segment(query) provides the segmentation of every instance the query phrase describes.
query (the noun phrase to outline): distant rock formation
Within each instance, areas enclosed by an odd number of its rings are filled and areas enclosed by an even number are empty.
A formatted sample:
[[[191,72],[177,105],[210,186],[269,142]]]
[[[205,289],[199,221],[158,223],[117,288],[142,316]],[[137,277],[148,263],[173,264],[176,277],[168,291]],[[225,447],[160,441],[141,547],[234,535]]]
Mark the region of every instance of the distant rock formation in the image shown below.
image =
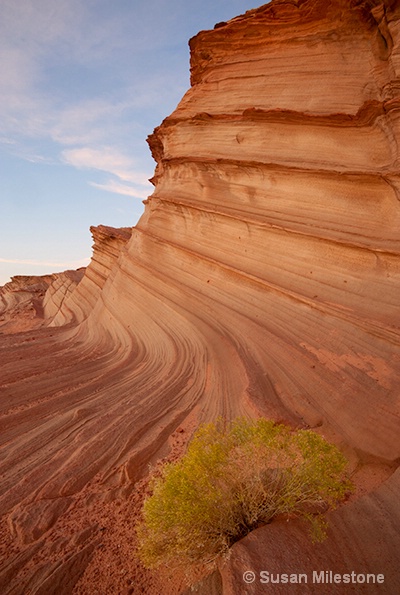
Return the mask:
[[[115,228],[102,225],[90,228],[94,242],[92,258],[81,284],[72,292],[64,288],[62,284],[54,285],[52,289],[47,292],[44,305],[46,317],[50,326],[60,326],[72,322],[82,322],[91,313],[112,270],[131,235],[131,228]]]
[[[41,276],[16,276],[8,283],[0,288],[0,332],[7,333],[32,329],[44,326],[63,326],[67,324],[82,322],[92,311],[108,278],[113,267],[130,237],[132,228],[115,228],[108,226],[101,225],[90,228],[94,242],[92,258],[89,267]]]
[[[84,275],[85,269],[83,268],[76,271],[69,271],[41,276],[13,276],[11,281],[0,288],[0,333],[12,333],[24,331],[42,326],[46,323],[51,315],[51,310],[48,306],[53,296],[58,295],[58,307],[62,304],[63,297],[74,290]]]
[[[81,282],[70,292],[61,281],[48,290],[44,304],[48,325],[28,343],[4,342],[1,376],[0,435],[5,479],[0,497],[7,564],[0,572],[3,593],[55,593],[70,592],[94,555],[98,582],[92,592],[120,593],[123,587],[117,555],[113,572],[103,567],[97,551],[106,508],[129,498],[149,465],[168,452],[168,440],[178,426],[185,432],[196,423],[217,417],[264,416],[296,426],[314,428],[346,450],[355,471],[357,498],[332,514],[332,531],[320,550],[302,540],[297,525],[279,524],[279,559],[263,546],[271,543],[269,527],[261,528],[233,548],[232,559],[222,572],[223,594],[244,593],[241,573],[266,561],[273,569],[293,563],[290,545],[294,539],[300,571],[314,557],[340,573],[346,560],[364,572],[383,572],[388,578],[379,593],[392,594],[400,589],[396,554],[400,546],[397,506],[400,477],[396,470],[400,457],[400,162],[400,8],[394,0],[275,0],[191,39],[191,87],[174,112],[148,138],[157,165],[153,179],[155,190],[134,230],[94,229],[94,256]],[[323,594],[345,592],[331,583],[317,591]],[[261,593],[259,582],[246,586],[248,594]],[[344,555],[337,551],[345,537]]]

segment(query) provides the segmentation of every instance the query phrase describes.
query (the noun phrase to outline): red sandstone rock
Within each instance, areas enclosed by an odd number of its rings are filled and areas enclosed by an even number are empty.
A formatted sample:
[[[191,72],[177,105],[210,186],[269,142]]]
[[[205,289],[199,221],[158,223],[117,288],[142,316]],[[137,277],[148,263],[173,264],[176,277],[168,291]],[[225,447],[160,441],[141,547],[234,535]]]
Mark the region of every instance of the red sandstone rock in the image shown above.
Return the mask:
[[[303,524],[298,521],[278,521],[257,530],[233,546],[231,557],[220,565],[223,582],[223,595],[260,595],[266,592],[276,595],[291,593],[298,595],[318,594],[325,595],[341,595],[347,593],[382,593],[392,595],[398,590],[399,578],[398,560],[396,554],[400,545],[399,527],[400,521],[399,509],[396,503],[399,486],[400,475],[398,470],[390,479],[374,492],[328,515],[330,525],[328,539],[321,543],[312,543]],[[283,576],[294,574],[299,583],[275,582]],[[247,585],[243,577],[247,571],[255,572],[255,581]],[[356,579],[358,575],[372,574],[367,583],[365,578]],[[376,582],[378,575],[383,575],[383,582]],[[323,582],[319,582],[323,571]],[[334,574],[339,575],[335,583]],[[306,576],[300,580],[299,575]],[[344,575],[350,575],[348,580]]]
[[[396,1],[276,0],[192,39],[192,87],[175,110],[148,139],[157,164],[154,180],[155,190],[136,229],[119,232],[97,227],[93,260],[80,284],[61,301],[49,293],[46,308],[53,327],[19,336],[1,337],[0,447],[3,455],[0,506],[2,517],[0,544],[5,560],[0,578],[3,593],[42,593],[93,592],[121,593],[135,581],[150,595],[160,594],[160,583],[128,559],[132,548],[130,525],[141,499],[134,489],[150,464],[168,452],[168,439],[178,426],[186,430],[215,416],[262,415],[298,426],[312,427],[342,446],[351,459],[359,492],[353,501],[333,513],[329,540],[314,549],[298,524],[276,524],[260,529],[233,548],[231,563],[222,572],[224,593],[258,593],[239,581],[245,565],[265,564],[260,551],[268,547],[267,562],[273,570],[296,563],[307,572],[313,560],[337,566],[337,572],[352,564],[366,572],[382,571],[389,578],[380,592],[391,594],[400,590],[400,577],[393,561],[398,551],[397,473],[389,478],[400,458],[400,409],[399,260],[400,9]],[[296,557],[288,545],[296,542]],[[100,530],[107,526],[107,540]]]
[[[61,326],[71,322],[82,322],[92,311],[109,276],[113,266],[119,257],[131,234],[131,228],[115,228],[102,225],[90,228],[94,241],[92,258],[80,285],[72,292],[61,291],[57,288],[57,299],[49,297],[45,305],[45,312],[51,326]]]
[[[8,283],[0,288],[0,333],[7,333],[19,332],[40,327],[51,317],[51,301],[57,304],[56,309],[60,307],[64,297],[73,291],[83,277],[84,269],[80,269],[76,271],[68,271],[42,276],[16,276]]]

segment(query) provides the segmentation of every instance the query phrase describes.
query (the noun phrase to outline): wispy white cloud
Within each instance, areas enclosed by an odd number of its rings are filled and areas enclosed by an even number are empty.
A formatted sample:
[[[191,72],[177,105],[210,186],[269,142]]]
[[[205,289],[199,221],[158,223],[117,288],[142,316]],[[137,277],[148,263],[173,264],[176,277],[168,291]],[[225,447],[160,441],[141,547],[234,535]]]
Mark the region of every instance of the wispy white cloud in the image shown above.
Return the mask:
[[[127,156],[117,149],[105,146],[100,148],[84,147],[73,149],[64,150],[62,155],[65,162],[78,168],[93,169],[111,173],[122,180],[140,184],[147,184],[147,175],[134,172],[134,163],[131,157]]]
[[[118,194],[129,196],[140,199],[146,199],[151,193],[152,189],[147,190],[143,190],[136,188],[132,186],[125,185],[114,181],[110,181],[104,184],[93,182],[89,182],[90,185],[101,190],[113,193]]]
[[[118,136],[117,132],[118,120],[121,114],[121,107],[111,99],[91,98],[73,102],[54,111],[49,124],[50,126],[47,132],[53,140],[63,146],[95,144],[103,143],[105,136],[112,136],[117,140]]]
[[[45,128],[48,118],[51,101],[42,85],[43,70],[46,63],[46,52],[63,39],[67,38],[69,31],[73,29],[73,22],[80,19],[81,13],[77,0],[60,0],[56,3],[51,0],[2,0],[1,7],[0,34],[0,58],[2,66],[2,74],[0,78],[0,92],[1,108],[0,113],[2,129],[16,134],[20,133],[26,136],[40,134]]]
[[[105,139],[113,137],[117,143],[123,130],[124,110],[128,108],[130,101],[124,94],[131,79],[123,67],[121,58],[137,35],[122,35],[127,26],[124,16],[126,10],[107,10],[106,3],[101,3],[100,11],[92,0],[83,3],[77,0],[1,0],[0,39],[0,61],[2,65],[2,73],[0,79],[0,127],[3,135],[14,139],[17,144],[24,145],[35,142],[54,142],[61,147],[103,144]],[[16,146],[15,151],[23,157],[23,151],[19,152]],[[115,53],[122,52],[117,60]]]
[[[14,139],[3,136],[5,137],[0,137],[0,143],[4,145],[13,146],[15,146],[16,142]]]
[[[93,148],[91,147],[80,147],[82,148],[64,150],[62,154],[65,162],[75,167],[79,168],[97,170],[108,174],[112,174],[115,178],[104,183],[100,183],[91,181],[90,185],[104,191],[140,198],[146,198],[152,192],[152,188],[145,173],[136,171],[134,160],[117,149],[112,147]]]
[[[100,190],[143,199],[153,192],[148,180],[153,174],[154,164],[144,139],[170,110],[167,104],[176,105],[176,97],[185,91],[182,76],[186,68],[174,68],[173,61],[169,73],[159,59],[155,59],[155,51],[171,44],[170,31],[180,23],[175,14],[165,8],[164,0],[137,0],[131,5],[119,0],[115,3],[99,0],[1,0],[0,39],[0,58],[2,66],[0,81],[0,129],[5,140],[0,141],[2,149],[27,161],[44,164],[63,163],[81,170],[93,170],[87,178],[87,184]],[[104,173],[112,178],[104,180]]]

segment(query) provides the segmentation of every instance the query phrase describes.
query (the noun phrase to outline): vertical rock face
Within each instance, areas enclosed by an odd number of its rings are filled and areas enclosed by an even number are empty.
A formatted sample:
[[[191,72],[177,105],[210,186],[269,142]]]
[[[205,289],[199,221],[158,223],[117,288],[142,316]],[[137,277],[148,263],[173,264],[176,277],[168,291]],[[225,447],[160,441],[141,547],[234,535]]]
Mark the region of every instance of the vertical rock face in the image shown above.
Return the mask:
[[[98,299],[111,271],[131,234],[131,228],[113,228],[108,226],[100,225],[90,229],[94,241],[92,258],[81,284],[73,293],[59,284],[54,286],[47,292],[44,305],[46,317],[50,326],[61,326],[70,322],[82,322],[91,312]]]
[[[398,139],[400,106],[399,11],[394,4],[334,1],[274,2],[191,39],[192,86],[172,115],[148,139],[158,166],[153,181],[157,185],[131,241],[131,253],[141,251],[141,262],[187,287],[209,304],[213,314],[193,305],[193,311],[204,320],[211,318],[224,328],[248,378],[247,395],[266,413],[272,402],[283,416],[289,411],[300,424],[328,423],[362,453],[395,460],[400,454],[390,438],[386,444],[381,431],[371,436],[371,422],[386,427],[391,424],[385,411],[388,399],[395,399],[399,368],[398,350],[400,211]],[[263,372],[263,383],[257,375],[249,374],[251,366]],[[398,432],[398,418],[393,418],[392,432]],[[164,256],[156,260],[152,256],[157,248]],[[236,322],[223,323],[228,312]]]
[[[131,231],[96,227],[94,258],[79,286],[61,300],[50,290],[44,308],[54,328],[45,329],[34,345],[5,344],[1,380],[0,438],[6,476],[0,498],[4,529],[3,548],[14,546],[0,580],[4,592],[55,592],[67,575],[72,585],[87,563],[96,542],[96,505],[126,497],[149,463],[165,452],[168,438],[177,427],[219,416],[262,415],[298,426],[318,427],[320,432],[342,445],[366,469],[379,469],[377,485],[396,466],[400,456],[399,429],[400,332],[399,327],[400,252],[399,247],[400,201],[399,151],[400,129],[400,10],[396,1],[276,0],[199,35],[191,41],[191,88],[173,113],[148,138],[157,165],[153,181],[155,189],[137,226]],[[348,556],[355,560],[364,546],[365,571],[374,567],[371,540],[374,533],[382,538],[382,517],[392,514],[399,475],[336,515],[334,529],[339,537],[349,527]],[[389,558],[399,545],[394,531],[381,562],[395,575]],[[228,594],[231,577],[246,556],[239,553],[223,583]],[[324,545],[323,558],[333,560],[338,537]],[[355,521],[362,514],[368,515],[368,527]],[[88,525],[79,526],[83,511]],[[23,370],[17,358],[23,353]]]

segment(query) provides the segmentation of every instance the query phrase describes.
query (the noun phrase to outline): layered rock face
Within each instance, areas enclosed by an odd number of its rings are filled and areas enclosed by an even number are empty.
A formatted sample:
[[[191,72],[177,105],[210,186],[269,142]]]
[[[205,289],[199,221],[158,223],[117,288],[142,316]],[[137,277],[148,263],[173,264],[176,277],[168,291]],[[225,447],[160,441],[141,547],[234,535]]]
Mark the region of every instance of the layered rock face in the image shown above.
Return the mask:
[[[114,265],[117,261],[131,235],[131,228],[113,228],[109,226],[99,225],[90,229],[94,242],[91,262],[87,269],[70,270],[43,276],[14,276],[10,282],[0,288],[0,333],[12,333],[41,327],[42,325],[58,327],[81,322],[88,317],[97,301]]]
[[[16,276],[8,283],[0,289],[0,333],[13,333],[40,327],[47,323],[51,315],[52,308],[50,304],[54,298],[57,304],[57,311],[61,306],[64,298],[68,293],[72,293],[84,275],[84,268],[76,271],[68,271],[42,276]]]
[[[99,297],[104,285],[109,277],[112,269],[131,235],[131,228],[122,228],[118,229],[102,225],[90,228],[94,242],[92,258],[81,284],[73,291],[61,283],[55,284],[47,291],[44,302],[45,316],[50,326],[61,326],[73,322],[82,322],[91,312]]]
[[[203,32],[192,40],[192,87],[173,114],[150,136],[150,146],[158,163],[154,180],[157,186],[130,244],[140,246],[142,260],[157,268],[153,254],[156,247],[163,252],[159,272],[177,278],[196,294],[212,300],[212,313],[194,305],[193,309],[200,318],[219,322],[233,315],[235,322],[223,326],[247,376],[251,365],[264,372],[264,384],[255,388],[250,380],[246,389],[253,402],[268,408],[273,402],[283,417],[288,412],[312,426],[324,420],[364,454],[395,461],[400,454],[388,432],[388,443],[380,431],[371,436],[371,421],[388,429],[386,407],[390,393],[395,398],[398,380],[399,250],[399,154],[396,140],[399,135],[399,20],[390,7],[379,4],[371,11],[362,3],[350,10],[347,2],[275,2],[208,32]],[[398,418],[393,418],[392,432],[398,432]]]
[[[400,185],[398,144],[400,137],[400,11],[395,1],[277,0],[191,39],[192,86],[175,111],[150,136],[149,143],[157,165],[153,181],[156,187],[137,226],[132,230],[112,231],[97,227],[98,249],[82,281],[61,303],[49,294],[45,306],[51,325],[29,344],[4,343],[0,429],[5,475],[0,503],[4,524],[1,544],[9,559],[0,576],[4,593],[33,593],[71,592],[101,538],[102,506],[128,497],[149,464],[168,451],[168,439],[178,426],[184,429],[217,416],[262,415],[300,427],[312,427],[343,447],[352,461],[360,498],[334,513],[330,537],[318,552],[306,541],[295,550],[306,569],[310,555],[340,568],[363,560],[363,570],[387,573],[388,580],[379,593],[395,593],[400,584],[394,553],[400,545],[394,509],[400,478],[394,471],[400,458],[400,400],[399,261]],[[222,574],[224,593],[258,593],[259,586],[231,580],[251,562],[258,563],[252,543],[243,542]],[[102,570],[99,588],[118,593],[117,569],[110,580]],[[298,528],[279,527],[282,544],[300,540]],[[268,526],[255,532],[261,552],[270,539]],[[290,566],[293,559],[288,545],[273,564]],[[385,542],[378,569],[374,540]],[[346,534],[346,552],[339,560],[336,548]],[[264,562],[272,560],[275,551],[267,550]],[[23,366],[16,358],[23,352]]]

